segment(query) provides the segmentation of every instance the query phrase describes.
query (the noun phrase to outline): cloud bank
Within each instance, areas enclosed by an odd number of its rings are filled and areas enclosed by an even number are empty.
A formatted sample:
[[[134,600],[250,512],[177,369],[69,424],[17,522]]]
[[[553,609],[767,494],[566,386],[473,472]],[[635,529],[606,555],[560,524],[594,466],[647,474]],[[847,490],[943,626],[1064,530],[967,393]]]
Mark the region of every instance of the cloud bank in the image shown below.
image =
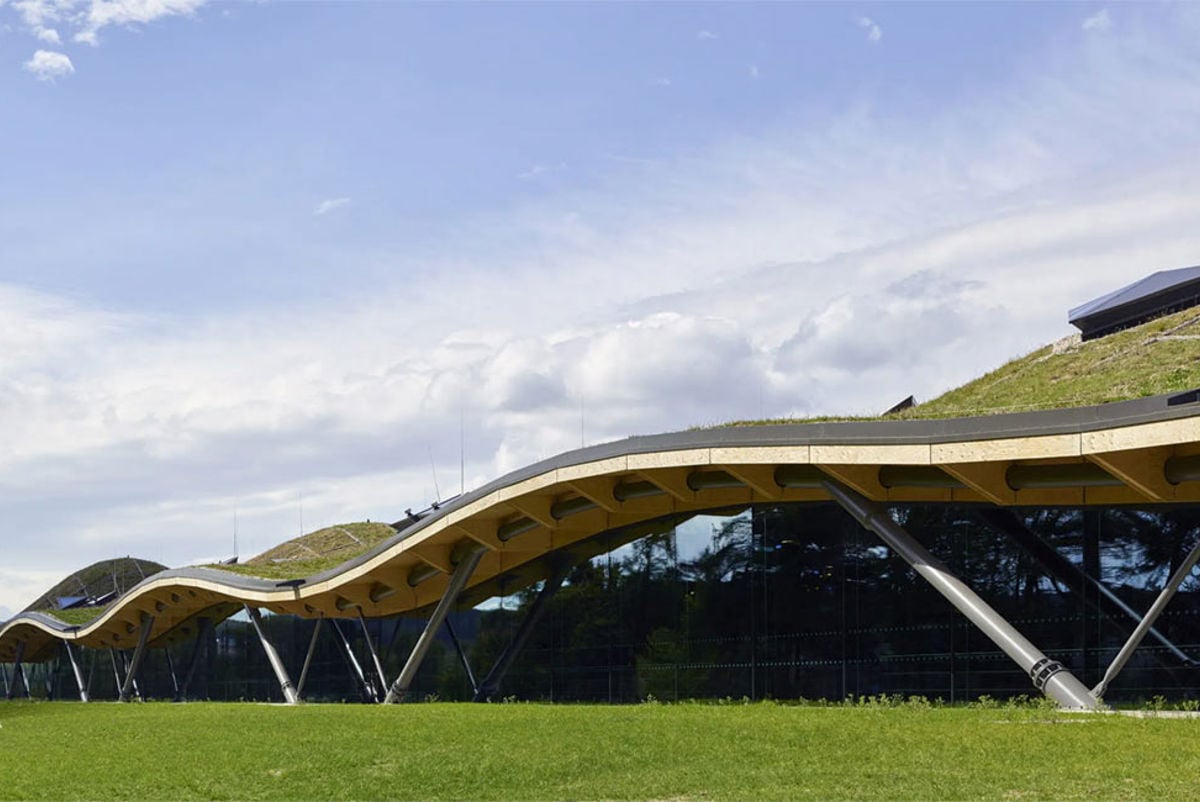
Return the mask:
[[[134,27],[151,23],[161,18],[176,16],[190,16],[207,3],[207,0],[13,0],[10,4],[25,29],[38,40],[45,43],[61,46],[64,38],[60,31],[67,32],[72,43],[94,45],[99,44],[101,31],[112,26]],[[64,77],[74,72],[74,65],[65,53],[39,50],[23,66],[42,80],[51,80]]]

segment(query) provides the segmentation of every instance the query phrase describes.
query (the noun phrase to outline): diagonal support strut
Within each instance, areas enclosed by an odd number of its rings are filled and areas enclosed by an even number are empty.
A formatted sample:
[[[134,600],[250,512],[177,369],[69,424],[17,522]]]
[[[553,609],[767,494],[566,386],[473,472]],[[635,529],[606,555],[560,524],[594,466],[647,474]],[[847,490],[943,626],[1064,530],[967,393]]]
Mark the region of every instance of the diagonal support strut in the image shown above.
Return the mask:
[[[358,615],[364,640],[371,655],[381,691],[387,686],[386,676],[377,650],[369,631],[366,620],[361,608],[362,607],[358,607]]]
[[[293,705],[299,703],[299,698],[284,665],[275,648],[267,637],[262,625],[261,614],[257,608],[245,604],[245,609],[260,640],[270,663],[278,679],[282,692],[287,704]]]
[[[141,631],[138,642],[119,693],[119,701],[124,702],[130,701],[135,685],[137,675],[144,657],[150,633],[154,624],[154,616],[143,614]]]
[[[1081,570],[1025,525],[1023,521],[1009,509],[997,507],[979,509],[976,514],[986,525],[1007,535],[1032,556],[1048,571],[1048,575],[1065,585],[1084,599],[1086,604],[1091,601],[1091,589],[1099,594],[1097,609],[1116,618],[1122,615],[1128,618],[1135,627],[1143,617],[1126,603],[1101,581]],[[1182,662],[1187,665],[1196,665],[1197,662],[1152,626],[1147,633],[1156,639]]]
[[[309,645],[296,688],[297,697],[303,698],[303,692],[317,644],[318,638],[324,619],[323,615],[316,619]]]
[[[1111,663],[1100,682],[1091,692],[1094,697],[1099,698],[1103,696],[1112,680],[1119,674],[1181,585],[1190,575],[1200,558],[1200,542],[1198,542],[1170,578],[1157,598]]]
[[[1050,659],[893,520],[884,507],[831,479],[822,480],[823,488],[865,528],[875,533],[1027,673],[1037,688],[1065,708],[1078,709],[1096,709],[1099,705],[1098,701],[1078,679],[1058,662]]]
[[[449,617],[447,617],[445,624],[446,630],[457,653],[471,686],[473,695],[477,693],[479,687],[475,676],[468,659]]]
[[[476,568],[486,548],[481,546],[463,557],[456,566],[445,591],[434,610],[403,668],[400,674],[390,688],[385,699],[385,703],[395,703],[403,700],[423,660],[447,615]]]
[[[69,659],[78,688],[81,702],[85,703],[89,701],[89,695],[84,680],[80,665],[79,664],[69,642],[64,640],[62,643]]]
[[[562,585],[569,571],[569,564],[565,559],[555,565],[552,573],[545,581],[535,600],[526,614],[510,642],[476,690],[473,701],[478,702],[486,702],[498,693],[500,685],[515,659],[523,648],[533,629],[540,619],[550,600]]]

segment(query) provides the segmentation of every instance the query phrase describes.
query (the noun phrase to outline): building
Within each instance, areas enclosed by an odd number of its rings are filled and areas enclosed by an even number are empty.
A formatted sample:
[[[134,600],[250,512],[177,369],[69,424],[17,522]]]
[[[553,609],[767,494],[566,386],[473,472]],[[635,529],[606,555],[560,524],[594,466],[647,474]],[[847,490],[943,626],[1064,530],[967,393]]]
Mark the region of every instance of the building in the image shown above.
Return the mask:
[[[1192,396],[1168,395],[1090,407],[941,420],[894,420],[720,428],[632,438],[570,452],[524,468],[395,525],[395,535],[332,569],[311,576],[269,580],[210,567],[171,569],[149,576],[90,619],[72,624],[48,612],[25,612],[0,625],[0,659],[9,696],[29,692],[28,665],[40,664],[47,685],[89,694],[89,679],[112,660],[112,694],[128,700],[142,677],[146,695],[188,696],[196,675],[238,671],[267,697],[300,701],[316,654],[344,643],[345,679],[375,702],[434,692],[484,699],[511,692],[533,697],[625,700],[692,695],[838,697],[901,692],[949,699],[1042,692],[1067,707],[1092,708],[1105,699],[1197,695],[1200,627],[1191,570],[1200,554],[1200,407]],[[680,525],[698,515],[718,516],[709,540],[680,558]],[[496,597],[518,600],[515,608],[461,616],[457,635],[450,612]],[[428,675],[431,653],[442,677]]]

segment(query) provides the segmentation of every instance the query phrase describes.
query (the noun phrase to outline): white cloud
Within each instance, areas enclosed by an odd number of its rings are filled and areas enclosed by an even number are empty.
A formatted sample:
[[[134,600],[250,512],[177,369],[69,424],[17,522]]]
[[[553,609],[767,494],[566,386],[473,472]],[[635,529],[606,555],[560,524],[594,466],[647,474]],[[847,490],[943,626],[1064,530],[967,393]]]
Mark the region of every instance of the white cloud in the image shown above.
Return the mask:
[[[110,25],[121,25],[144,24],[166,16],[194,14],[195,10],[204,5],[208,0],[92,0],[86,7],[86,18],[88,26],[91,30],[97,30]]]
[[[672,85],[672,79],[668,77],[662,76],[664,77],[659,77],[654,80],[654,85],[661,87],[668,87]]]
[[[857,20],[857,24],[866,31],[868,41],[874,44],[881,41],[883,34],[881,27],[871,19],[865,16],[860,16]]]
[[[560,162],[556,165],[536,164],[528,169],[518,174],[518,179],[528,181],[540,178],[554,172],[559,172],[565,170],[567,166],[565,162]]]
[[[11,4],[30,33],[40,40],[52,44],[61,44],[60,29],[70,32],[73,42],[95,45],[99,42],[99,31],[111,26],[134,26],[147,24],[164,17],[193,15],[208,0],[15,0]]]
[[[52,82],[57,78],[65,77],[73,73],[75,69],[69,57],[62,53],[53,51],[37,50],[31,59],[24,63],[23,68],[36,76],[39,80]]]
[[[1103,9],[1097,13],[1088,17],[1083,21],[1081,26],[1083,31],[1093,31],[1102,32],[1110,30],[1112,26],[1112,21],[1107,9]]]
[[[542,164],[538,164],[517,175],[520,180],[531,180],[540,176],[548,172],[549,168]]]
[[[349,205],[352,200],[348,197],[340,197],[336,198],[322,200],[314,209],[313,214],[317,216],[324,215],[332,211]]]
[[[708,30],[701,30],[695,35],[698,40],[716,40],[720,37],[715,33]]]
[[[759,67],[755,64],[751,64],[748,68],[748,72],[749,76],[753,79],[758,79],[761,75]]]

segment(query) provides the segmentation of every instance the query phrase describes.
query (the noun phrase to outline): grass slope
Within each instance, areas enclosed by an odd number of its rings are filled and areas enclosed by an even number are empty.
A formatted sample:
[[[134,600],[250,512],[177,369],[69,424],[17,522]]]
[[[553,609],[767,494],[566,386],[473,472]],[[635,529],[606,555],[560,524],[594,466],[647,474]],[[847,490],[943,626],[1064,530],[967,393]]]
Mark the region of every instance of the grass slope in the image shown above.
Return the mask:
[[[984,799],[1195,799],[1200,762],[1200,720],[1059,714],[1042,709],[800,707],[769,704],[593,706],[427,704],[381,707],[323,705],[294,707],[235,704],[139,705],[0,702],[1,799],[677,799],[851,799],[874,800]]]
[[[80,596],[100,597],[112,592],[123,593],[144,579],[166,569],[164,565],[151,561],[128,557],[123,557],[97,562],[70,575],[49,589],[26,609],[33,610],[55,617],[68,624],[77,625],[87,624],[107,609],[107,605],[58,610],[57,606],[59,597]]]
[[[921,419],[971,416],[1092,405],[1200,388],[1200,310],[1192,308],[1095,340],[1080,343],[1077,336],[1040,348],[956,389],[893,416],[888,419]],[[876,420],[880,417],[844,417],[734,421],[733,426],[838,420]]]
[[[1064,342],[1042,348],[905,413],[904,417],[944,417],[1091,405],[1186,390],[1200,386],[1200,313],[1195,307],[1103,338],[1086,342]]]
[[[394,535],[397,531],[387,524],[375,522],[360,522],[330,526],[292,539],[240,564],[208,566],[235,573],[271,579],[289,579],[306,577],[334,567],[366,551],[373,546]]]

